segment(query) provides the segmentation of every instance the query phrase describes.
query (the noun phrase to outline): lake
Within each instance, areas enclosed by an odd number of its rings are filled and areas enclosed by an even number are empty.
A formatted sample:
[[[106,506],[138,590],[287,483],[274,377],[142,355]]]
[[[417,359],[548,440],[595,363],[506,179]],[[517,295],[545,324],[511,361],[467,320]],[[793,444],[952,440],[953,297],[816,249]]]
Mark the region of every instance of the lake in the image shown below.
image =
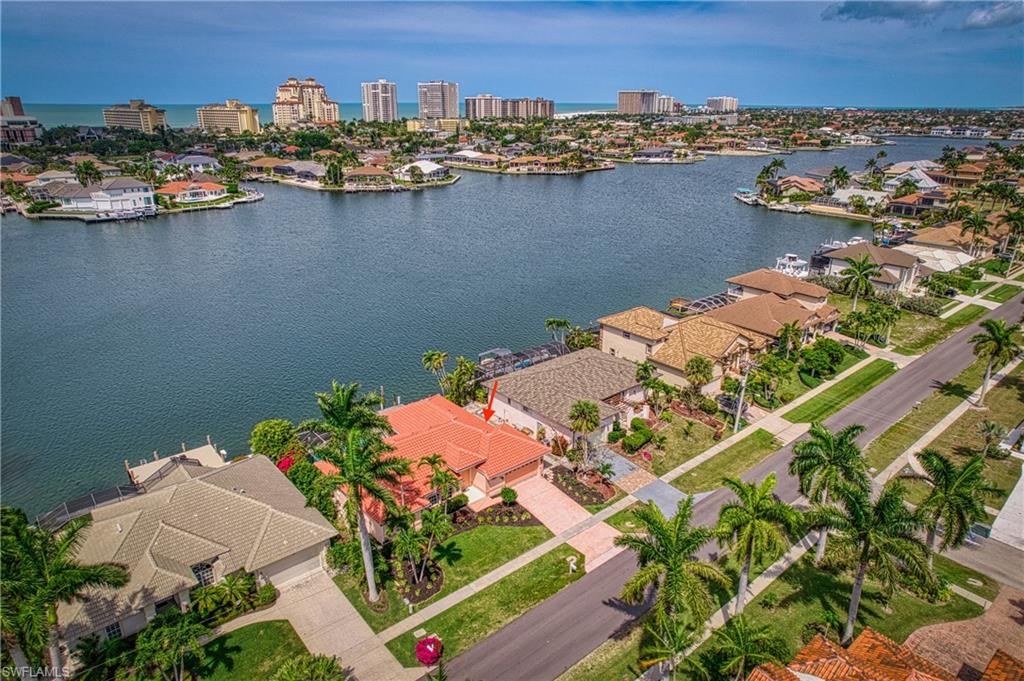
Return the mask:
[[[226,210],[167,216],[142,222],[98,224],[6,216],[2,223],[2,473],[4,502],[37,513],[78,494],[125,481],[122,460],[134,463],[156,450],[165,455],[204,443],[207,436],[234,455],[244,452],[252,424],[267,417],[298,419],[316,414],[313,392],[326,389],[332,378],[362,383],[408,402],[435,391],[434,379],[420,367],[420,355],[429,348],[470,356],[497,346],[518,349],[545,340],[544,318],[563,315],[584,326],[603,315],[640,304],[663,308],[672,296],[692,297],[723,290],[725,277],[767,265],[788,251],[807,256],[822,240],[871,235],[870,225],[833,218],[787,214],[747,206],[731,198],[735,187],[750,186],[766,158],[714,157],[694,165],[652,166],[620,165],[617,169],[578,176],[518,177],[466,172],[452,187],[394,194],[343,195],[261,184],[266,200]],[[786,155],[789,173],[835,164],[858,170],[877,147]],[[948,139],[904,138],[886,149],[891,161],[936,157]]]

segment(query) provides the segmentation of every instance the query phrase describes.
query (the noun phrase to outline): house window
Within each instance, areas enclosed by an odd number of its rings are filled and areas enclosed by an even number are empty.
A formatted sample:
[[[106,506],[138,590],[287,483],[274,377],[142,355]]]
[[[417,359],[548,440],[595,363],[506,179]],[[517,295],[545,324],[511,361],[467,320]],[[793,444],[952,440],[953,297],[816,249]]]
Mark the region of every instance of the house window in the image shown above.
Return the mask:
[[[627,332],[623,332],[623,338],[628,339],[630,339],[631,338],[631,334]]]
[[[107,640],[117,640],[122,638],[122,630],[119,622],[115,622],[105,627],[104,632]]]
[[[610,347],[609,352],[612,356],[616,356],[616,352],[615,348],[611,348]]]
[[[441,499],[441,494],[436,490],[434,490],[428,493],[427,493],[425,497],[429,505],[433,506],[439,503]]]
[[[208,563],[201,563],[192,566],[192,571],[200,587],[206,587],[214,583],[213,569],[212,565]]]

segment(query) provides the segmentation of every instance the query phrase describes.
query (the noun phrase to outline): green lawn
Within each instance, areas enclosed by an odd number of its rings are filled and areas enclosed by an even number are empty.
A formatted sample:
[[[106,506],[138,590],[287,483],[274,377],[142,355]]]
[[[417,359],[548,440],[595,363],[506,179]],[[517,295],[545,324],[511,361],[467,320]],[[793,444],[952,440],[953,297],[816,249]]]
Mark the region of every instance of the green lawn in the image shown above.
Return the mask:
[[[983,280],[974,280],[964,293],[971,296],[976,296],[983,291],[994,286],[995,282]]]
[[[941,555],[935,555],[934,560],[934,572],[947,583],[957,585],[990,601],[994,601],[1000,589],[1000,584],[994,580],[980,573]],[[975,580],[982,585],[971,584],[967,580]]]
[[[896,352],[909,355],[918,354],[926,351],[971,322],[983,315],[988,310],[978,305],[969,305],[945,319],[911,312],[905,310],[893,328],[890,340]],[[849,296],[834,293],[829,295],[829,303],[837,307],[843,316],[852,309],[852,300]],[[862,308],[866,309],[866,303],[858,302],[858,310]]]
[[[274,620],[249,625],[214,639],[205,645],[206,662],[196,670],[197,677],[207,681],[232,681],[236,679],[269,679],[284,662],[291,658],[306,653],[307,649],[288,621]]]
[[[1021,274],[1015,277],[1014,280],[1024,282],[1024,273],[1021,273]]]
[[[660,476],[708,449],[717,442],[713,439],[714,430],[705,424],[674,415],[674,421],[662,432],[667,436],[663,454],[655,453],[651,464],[654,475]]]
[[[483,525],[455,536],[436,547],[434,553],[445,571],[445,583],[439,594],[417,606],[421,607],[456,590],[552,537],[551,532],[542,525],[522,527]],[[365,585],[361,573],[341,573],[335,579],[338,586],[376,633],[409,616],[401,597],[390,582],[385,587],[389,606],[383,613],[372,610],[361,595]]]
[[[444,641],[446,658],[450,659],[479,642],[572,582],[582,577],[585,571],[584,556],[567,545],[562,545],[426,622],[421,626],[431,635],[437,635]],[[419,666],[414,654],[416,639],[410,631],[386,643],[389,649],[404,666],[411,667]],[[567,560],[571,556],[577,557],[578,571],[569,574]]]
[[[1002,303],[1006,302],[1015,296],[1021,291],[1020,287],[1010,284],[1003,284],[1001,285],[984,296],[984,299],[996,302]]]
[[[783,418],[794,423],[803,423],[820,421],[838,411],[892,375],[897,369],[894,363],[881,359],[876,359],[807,401],[784,414]]]
[[[707,461],[672,481],[672,485],[686,493],[694,493],[716,489],[720,486],[723,477],[739,475],[779,448],[779,444],[770,433],[762,429],[758,429],[740,441],[722,451]]]
[[[865,455],[870,467],[879,472],[885,468],[959,404],[970,396],[981,384],[985,366],[983,361],[977,360],[950,381],[939,386],[934,392],[912,408],[910,412],[871,442],[865,451]]]

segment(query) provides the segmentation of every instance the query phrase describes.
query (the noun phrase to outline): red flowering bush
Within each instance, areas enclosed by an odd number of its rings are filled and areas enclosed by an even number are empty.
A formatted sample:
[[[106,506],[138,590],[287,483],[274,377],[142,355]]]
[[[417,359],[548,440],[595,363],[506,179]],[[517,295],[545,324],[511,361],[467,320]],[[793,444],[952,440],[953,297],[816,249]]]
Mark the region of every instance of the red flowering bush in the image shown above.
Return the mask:
[[[435,665],[441,658],[443,646],[441,640],[436,637],[429,636],[422,639],[417,642],[415,654],[418,661],[422,664],[429,667]]]
[[[295,456],[294,452],[290,452],[279,461],[278,462],[276,467],[284,473],[286,473],[296,462]]]

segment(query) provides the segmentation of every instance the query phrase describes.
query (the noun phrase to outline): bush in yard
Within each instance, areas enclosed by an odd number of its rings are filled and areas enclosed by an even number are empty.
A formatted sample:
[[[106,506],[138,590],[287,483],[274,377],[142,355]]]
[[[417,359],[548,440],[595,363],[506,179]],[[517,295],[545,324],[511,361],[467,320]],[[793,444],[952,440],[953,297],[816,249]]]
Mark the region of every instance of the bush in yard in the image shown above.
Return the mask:
[[[610,444],[613,444],[620,441],[626,436],[626,432],[620,429],[618,430],[613,429],[608,435],[607,440]]]
[[[779,601],[778,593],[772,591],[768,591],[761,597],[760,606],[766,610],[771,611],[778,607]]]
[[[418,641],[416,647],[415,654],[418,661],[422,664],[429,667],[435,665],[441,658],[443,647],[441,640],[436,637],[430,636]]]
[[[646,428],[642,430],[637,430],[625,437],[622,441],[622,448],[628,453],[632,454],[636,452],[651,440],[653,434],[650,430]]]
[[[644,418],[636,417],[631,420],[630,425],[631,429],[635,431],[643,429],[647,429],[647,424]]]
[[[666,423],[672,423],[674,419],[674,414],[666,409],[661,415],[661,420]]]
[[[699,404],[699,408],[706,413],[710,415],[715,415],[718,411],[718,402],[712,398],[704,396]]]
[[[517,492],[513,488],[509,487],[503,487],[500,491],[500,495],[502,500],[506,505],[510,505],[516,502],[518,497]]]
[[[273,584],[267,583],[260,587],[257,591],[254,601],[254,607],[262,607],[274,602],[277,597],[277,591]]]
[[[843,345],[832,339],[825,337],[820,337],[811,346],[813,350],[819,350],[825,353],[828,357],[830,363],[834,367],[840,364],[844,358],[845,352]]]
[[[450,514],[460,510],[468,505],[468,498],[466,494],[459,494],[452,497],[448,500],[448,510]]]
[[[801,361],[801,369],[805,371],[811,376],[817,378],[830,373],[833,368],[831,358],[826,351],[817,348],[813,348],[804,352]]]
[[[270,457],[276,461],[288,452],[292,447],[295,436],[295,429],[290,421],[283,419],[268,419],[255,424],[250,437],[250,446],[252,452]]]

